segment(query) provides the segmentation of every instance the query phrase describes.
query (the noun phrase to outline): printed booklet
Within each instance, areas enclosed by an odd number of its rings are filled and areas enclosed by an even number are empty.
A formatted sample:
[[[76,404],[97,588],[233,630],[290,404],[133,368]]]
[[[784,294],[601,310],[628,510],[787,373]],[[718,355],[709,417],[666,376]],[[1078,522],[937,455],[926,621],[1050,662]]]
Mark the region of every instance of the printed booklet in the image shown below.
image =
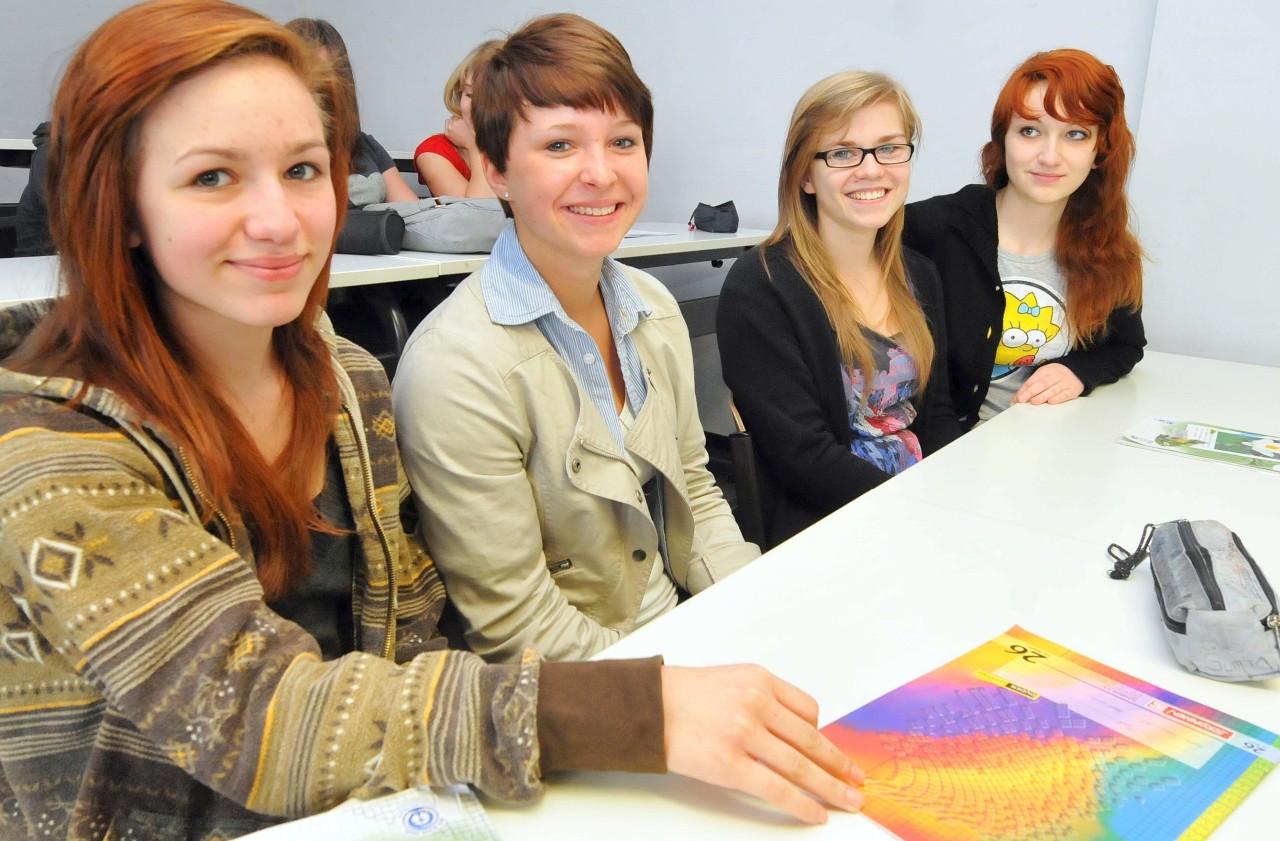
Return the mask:
[[[1119,442],[1123,444],[1241,466],[1273,473],[1280,475],[1280,434],[1265,434],[1234,429],[1197,422],[1154,416],[1138,427],[1125,433]]]
[[[826,726],[822,731],[867,773],[865,814],[905,841],[989,841],[1139,839],[1204,839],[1280,761],[1280,735],[1130,676],[1016,627]]]

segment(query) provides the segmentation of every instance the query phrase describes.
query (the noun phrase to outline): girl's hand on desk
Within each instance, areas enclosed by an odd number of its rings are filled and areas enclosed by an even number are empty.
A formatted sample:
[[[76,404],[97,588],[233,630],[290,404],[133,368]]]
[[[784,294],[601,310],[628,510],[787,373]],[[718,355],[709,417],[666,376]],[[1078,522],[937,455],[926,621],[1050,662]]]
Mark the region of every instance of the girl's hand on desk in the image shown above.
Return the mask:
[[[1012,403],[1057,404],[1069,401],[1078,397],[1083,393],[1084,385],[1069,368],[1059,363],[1047,363],[1037,368],[1013,397]]]
[[[818,705],[814,699],[759,666],[743,665],[707,668],[663,667],[662,676],[667,764],[670,771],[760,797],[781,810],[807,823],[825,823],[827,810],[805,792],[837,808],[856,812],[863,805],[864,795],[856,789],[866,780],[862,771],[816,729]]]

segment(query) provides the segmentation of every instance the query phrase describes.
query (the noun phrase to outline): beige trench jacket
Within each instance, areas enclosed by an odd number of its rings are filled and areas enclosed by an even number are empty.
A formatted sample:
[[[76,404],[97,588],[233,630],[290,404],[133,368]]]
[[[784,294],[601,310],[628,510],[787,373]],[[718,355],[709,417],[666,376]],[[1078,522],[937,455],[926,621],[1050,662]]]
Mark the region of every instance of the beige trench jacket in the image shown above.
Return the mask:
[[[471,649],[494,661],[512,661],[530,644],[548,659],[583,659],[632,631],[653,563],[659,562],[658,537],[636,475],[597,410],[535,324],[504,326],[491,322],[477,273],[468,278],[412,335],[400,361],[394,389],[394,407],[403,456],[423,519],[423,530]],[[652,311],[631,334],[643,363],[649,393],[626,438],[629,450],[654,466],[664,479],[669,569],[679,587],[698,593],[757,557],[759,549],[743,540],[731,512],[706,467],[705,441],[695,402],[692,355],[687,328],[670,293],[652,276],[626,267],[628,276]]]

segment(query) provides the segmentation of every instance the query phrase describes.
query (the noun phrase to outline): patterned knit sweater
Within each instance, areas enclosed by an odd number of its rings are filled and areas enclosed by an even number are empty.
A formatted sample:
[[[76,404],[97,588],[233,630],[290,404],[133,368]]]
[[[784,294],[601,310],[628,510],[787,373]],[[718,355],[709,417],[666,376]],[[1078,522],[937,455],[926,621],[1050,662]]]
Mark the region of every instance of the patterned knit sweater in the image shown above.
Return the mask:
[[[436,629],[445,593],[430,559],[401,527],[400,507],[409,492],[396,451],[387,381],[378,362],[352,344],[330,336],[343,404],[333,430],[362,550],[353,587],[359,653],[323,663],[313,638],[265,608],[246,535],[215,523],[206,529],[195,514],[198,489],[173,440],[108,391],[93,386],[75,410],[65,403],[82,385],[69,379],[33,377],[0,368],[0,838],[225,838],[333,806],[350,796],[364,797],[417,784],[468,783],[507,801],[532,798],[540,789],[535,718],[539,664],[531,652],[515,666],[488,666],[471,654],[446,651]],[[26,304],[0,311],[0,360],[7,356],[43,313],[42,304]]]

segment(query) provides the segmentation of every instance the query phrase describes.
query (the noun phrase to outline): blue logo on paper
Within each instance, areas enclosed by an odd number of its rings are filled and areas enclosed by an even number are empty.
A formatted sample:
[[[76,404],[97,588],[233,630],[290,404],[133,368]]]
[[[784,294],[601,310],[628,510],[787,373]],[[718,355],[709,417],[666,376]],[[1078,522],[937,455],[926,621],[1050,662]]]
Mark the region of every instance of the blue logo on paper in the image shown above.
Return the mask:
[[[402,814],[401,819],[404,828],[409,834],[420,835],[428,834],[438,829],[442,821],[440,814],[435,809],[425,806],[418,806],[410,809]]]

